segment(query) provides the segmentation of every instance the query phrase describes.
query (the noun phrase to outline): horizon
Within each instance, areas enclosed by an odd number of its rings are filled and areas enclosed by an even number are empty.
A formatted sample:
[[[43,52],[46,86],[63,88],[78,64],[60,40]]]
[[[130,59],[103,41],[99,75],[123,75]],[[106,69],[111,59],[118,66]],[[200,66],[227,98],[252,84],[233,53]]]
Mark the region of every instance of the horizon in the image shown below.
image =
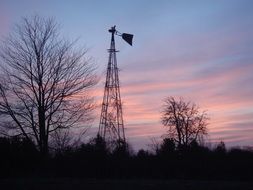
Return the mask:
[[[133,48],[120,39],[116,37],[116,48],[121,51],[117,54],[118,64],[120,71],[121,94],[126,132],[126,138],[136,148],[147,148],[146,145],[151,143],[150,138],[159,138],[166,130],[162,125],[160,121],[163,99],[169,96],[180,97],[197,104],[201,110],[207,110],[210,119],[208,127],[209,133],[208,141],[215,142],[223,141],[229,146],[253,146],[253,102],[252,98],[253,92],[253,61],[253,27],[252,23],[253,13],[251,9],[253,2],[249,0],[225,0],[217,2],[211,1],[193,1],[189,2],[175,1],[160,1],[156,3],[152,1],[132,1],[124,2],[110,1],[106,2],[92,1],[52,2],[47,0],[42,2],[27,0],[21,3],[16,3],[12,1],[0,1],[0,36],[1,40],[12,31],[13,25],[19,22],[22,17],[36,14],[47,17],[54,17],[57,23],[61,25],[61,34],[68,39],[79,39],[78,46],[86,46],[89,50],[88,55],[92,57],[94,62],[98,67],[98,73],[101,77],[100,83],[96,86],[95,92],[97,103],[101,105],[108,57],[107,50],[110,44],[110,35],[107,30],[112,26],[116,24],[118,31],[134,34]],[[96,112],[96,117],[92,130],[97,130],[100,112],[100,107]]]

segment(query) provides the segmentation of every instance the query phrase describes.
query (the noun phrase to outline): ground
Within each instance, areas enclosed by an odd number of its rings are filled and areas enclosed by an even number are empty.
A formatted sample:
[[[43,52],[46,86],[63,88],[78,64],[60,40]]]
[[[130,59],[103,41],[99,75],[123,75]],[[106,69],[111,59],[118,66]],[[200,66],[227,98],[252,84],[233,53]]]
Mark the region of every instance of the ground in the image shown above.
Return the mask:
[[[241,189],[246,190],[253,190],[253,182],[249,181],[210,181],[188,180],[132,180],[104,180],[86,179],[82,179],[64,178],[58,179],[26,178],[21,178],[17,179],[0,179],[0,189],[3,190],[7,189],[28,190],[82,190],[86,189],[99,190],[120,190],[157,190],[161,189],[178,190],[237,190]]]

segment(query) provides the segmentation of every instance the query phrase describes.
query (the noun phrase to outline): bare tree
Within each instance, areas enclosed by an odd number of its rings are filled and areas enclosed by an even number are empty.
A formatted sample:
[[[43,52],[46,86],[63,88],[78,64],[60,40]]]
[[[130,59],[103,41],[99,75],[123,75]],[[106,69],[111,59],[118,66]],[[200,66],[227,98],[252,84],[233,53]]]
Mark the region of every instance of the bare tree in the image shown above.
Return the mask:
[[[96,74],[94,74],[95,68],[91,63],[89,59],[85,59],[86,54],[86,50],[77,50],[75,47],[75,42],[70,42],[60,38],[58,24],[52,19],[45,19],[38,16],[30,18],[24,18],[21,24],[16,26],[15,30],[9,37],[5,39],[1,48],[1,58],[2,58],[0,78],[0,115],[2,118],[2,132],[14,135],[21,135],[30,140],[36,142],[40,151],[44,155],[48,153],[48,144],[50,136],[54,131],[69,128],[79,127],[92,118],[90,114],[93,107],[92,97],[88,93],[90,88],[94,86],[97,82]]]
[[[204,135],[207,135],[207,123],[208,119],[206,112],[200,112],[196,104],[190,102],[186,102],[181,98],[178,100],[172,97],[169,97],[165,99],[163,108],[162,113],[162,121],[163,125],[169,128],[167,134],[171,138],[175,140],[179,146],[184,145],[189,145],[192,141],[202,142]]]

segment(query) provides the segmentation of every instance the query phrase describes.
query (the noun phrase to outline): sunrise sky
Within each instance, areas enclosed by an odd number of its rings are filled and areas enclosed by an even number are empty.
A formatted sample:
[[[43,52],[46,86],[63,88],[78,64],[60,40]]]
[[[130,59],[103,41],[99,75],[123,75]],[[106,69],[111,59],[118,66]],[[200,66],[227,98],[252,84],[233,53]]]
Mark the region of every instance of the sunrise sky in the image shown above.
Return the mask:
[[[102,100],[103,87],[108,56],[107,50],[110,42],[110,35],[107,30],[112,26],[116,24],[119,31],[134,34],[133,48],[119,38],[116,39],[116,47],[121,51],[117,54],[118,64],[121,70],[120,75],[123,108],[127,139],[137,148],[147,148],[146,145],[151,143],[150,138],[159,138],[166,131],[160,122],[161,107],[166,96],[182,97],[186,100],[193,101],[203,110],[207,110],[210,118],[208,141],[215,142],[223,140],[228,146],[253,146],[253,140],[253,10],[253,0],[186,0],[128,0],[123,1],[77,0],[66,1],[62,0],[0,0],[0,38],[2,39],[12,30],[14,23],[19,23],[22,16],[30,16],[36,14],[48,17],[54,17],[61,26],[62,35],[70,39],[79,39],[78,45],[87,47],[94,63],[98,66],[98,73],[101,78],[100,84],[96,87],[95,94],[99,104]],[[98,109],[93,129],[98,126],[99,113]]]

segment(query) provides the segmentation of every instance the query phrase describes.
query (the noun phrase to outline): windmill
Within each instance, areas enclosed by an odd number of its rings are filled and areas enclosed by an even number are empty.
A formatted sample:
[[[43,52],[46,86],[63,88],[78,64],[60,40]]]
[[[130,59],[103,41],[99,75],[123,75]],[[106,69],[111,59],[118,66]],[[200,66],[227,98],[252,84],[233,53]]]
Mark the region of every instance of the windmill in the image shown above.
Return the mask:
[[[111,38],[110,49],[108,49],[109,54],[109,58],[107,67],[106,80],[104,89],[104,93],[101,112],[100,119],[98,134],[101,137],[106,141],[120,143],[117,145],[124,144],[126,140],[125,137],[125,133],[123,117],[122,105],[121,100],[119,80],[119,70],[117,64],[116,53],[118,52],[115,47],[115,35],[123,37],[122,39],[132,46],[133,34],[121,33],[116,30],[116,25],[107,30],[111,33]]]

